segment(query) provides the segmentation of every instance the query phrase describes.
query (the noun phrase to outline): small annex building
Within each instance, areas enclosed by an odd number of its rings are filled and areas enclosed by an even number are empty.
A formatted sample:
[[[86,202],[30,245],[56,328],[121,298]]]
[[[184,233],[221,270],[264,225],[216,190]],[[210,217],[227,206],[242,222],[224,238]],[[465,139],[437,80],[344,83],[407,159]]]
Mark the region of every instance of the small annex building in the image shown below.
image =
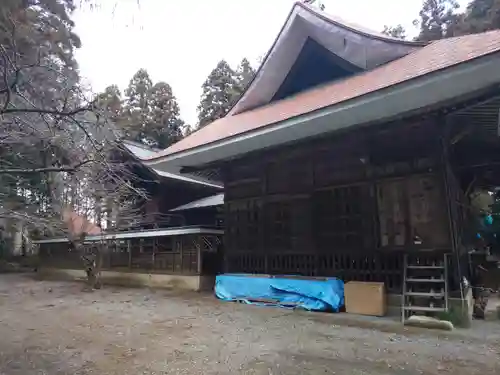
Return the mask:
[[[71,234],[85,232],[85,251],[100,256],[100,273],[103,282],[127,285],[140,285],[197,290],[212,288],[215,274],[220,271],[219,255],[222,243],[221,212],[220,214],[222,184],[211,182],[201,178],[185,176],[159,170],[145,165],[139,160],[154,155],[159,151],[131,141],[124,141],[116,154],[135,177],[132,183],[145,190],[148,196],[135,202],[138,214],[113,229],[102,230],[94,224],[72,212],[66,211],[64,219]],[[39,271],[48,275],[75,278],[83,278],[81,253],[73,250],[67,235],[62,235],[49,238],[42,238],[35,242],[39,247],[40,266]],[[189,203],[201,201],[208,201],[191,207]]]

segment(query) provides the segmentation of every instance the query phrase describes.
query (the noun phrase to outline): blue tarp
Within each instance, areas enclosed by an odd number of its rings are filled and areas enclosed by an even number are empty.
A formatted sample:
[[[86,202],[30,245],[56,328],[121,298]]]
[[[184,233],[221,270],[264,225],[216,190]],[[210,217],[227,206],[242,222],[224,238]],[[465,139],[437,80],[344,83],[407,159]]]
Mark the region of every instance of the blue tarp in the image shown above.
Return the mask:
[[[344,303],[344,282],[335,278],[327,278],[322,280],[308,279],[300,279],[288,278],[284,276],[277,277],[257,276],[241,274],[224,274],[216,276],[215,291],[216,296],[220,299],[228,301],[240,301],[251,304],[259,304],[274,305],[286,308],[295,308],[299,307],[307,310],[320,311],[338,311]]]

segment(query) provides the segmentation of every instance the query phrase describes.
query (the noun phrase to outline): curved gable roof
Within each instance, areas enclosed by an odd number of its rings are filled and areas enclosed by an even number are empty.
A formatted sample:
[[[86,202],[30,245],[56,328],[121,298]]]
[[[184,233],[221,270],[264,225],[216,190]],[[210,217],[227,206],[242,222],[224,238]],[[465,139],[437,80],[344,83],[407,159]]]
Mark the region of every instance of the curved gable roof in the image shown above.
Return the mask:
[[[322,12],[300,2],[296,2],[286,20],[279,34],[264,59],[254,78],[241,97],[228,114],[230,116],[264,105],[269,103],[285,79],[309,37],[340,58],[363,70],[370,69],[403,56],[425,45],[425,43],[406,41],[388,36],[345,21]]]
[[[211,144],[215,144],[251,132],[331,106],[345,104],[355,99],[399,86],[435,73],[447,71],[453,67],[475,60],[488,55],[500,52],[500,29],[490,32],[440,40],[432,43],[413,53],[367,72],[340,81],[336,81],[298,94],[256,109],[232,116],[227,116],[215,121],[146,160],[146,164],[155,164],[165,157],[176,155]],[[483,76],[477,76],[478,81]]]

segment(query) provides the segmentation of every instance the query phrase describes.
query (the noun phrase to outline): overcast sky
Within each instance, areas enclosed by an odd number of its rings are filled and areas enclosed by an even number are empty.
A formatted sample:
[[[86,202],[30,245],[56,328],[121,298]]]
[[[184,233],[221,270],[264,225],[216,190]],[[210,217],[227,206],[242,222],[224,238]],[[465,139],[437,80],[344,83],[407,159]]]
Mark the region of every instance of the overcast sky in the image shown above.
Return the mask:
[[[195,125],[197,117],[196,110],[201,92],[201,85],[220,59],[224,58],[234,66],[245,56],[253,63],[265,54],[276,36],[293,4],[294,0],[140,0],[137,6],[137,0],[103,0],[109,7],[103,6],[98,10],[82,10],[75,15],[76,29],[83,45],[77,54],[81,72],[94,91],[98,92],[110,84],[117,84],[122,90],[139,67],[147,69],[154,82],[161,80],[170,84],[180,104],[182,117],[188,124]],[[403,24],[410,33],[415,34],[411,21],[417,17],[422,0],[323,0],[327,12],[380,32],[384,25]],[[112,7],[113,2],[118,6]]]

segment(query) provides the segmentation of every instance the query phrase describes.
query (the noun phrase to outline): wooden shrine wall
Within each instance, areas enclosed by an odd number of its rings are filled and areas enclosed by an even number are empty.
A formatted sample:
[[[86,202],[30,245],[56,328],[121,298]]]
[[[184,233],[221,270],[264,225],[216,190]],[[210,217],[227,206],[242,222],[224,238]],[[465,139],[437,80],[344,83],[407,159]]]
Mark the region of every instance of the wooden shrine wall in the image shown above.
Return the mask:
[[[188,235],[138,238],[133,238],[120,240],[116,239],[100,242],[90,242],[84,245],[84,251],[94,254],[101,254],[101,269],[109,270],[164,273],[189,275],[206,274],[215,274],[218,269],[218,264],[213,264],[213,259],[218,257],[220,238],[216,235],[208,235],[190,234]],[[40,245],[40,261],[43,267],[82,269],[83,263],[80,252],[70,249],[69,244],[65,243],[45,243]]]
[[[281,274],[299,274],[311,276],[335,276],[347,279],[385,281],[389,288],[399,289],[402,269],[402,250],[444,250],[450,247],[449,225],[443,189],[439,143],[429,139],[429,132],[433,132],[432,124],[402,126],[395,131],[360,135],[352,134],[326,140],[316,141],[250,156],[230,163],[224,167],[225,191],[225,264],[227,272],[239,272]]]

